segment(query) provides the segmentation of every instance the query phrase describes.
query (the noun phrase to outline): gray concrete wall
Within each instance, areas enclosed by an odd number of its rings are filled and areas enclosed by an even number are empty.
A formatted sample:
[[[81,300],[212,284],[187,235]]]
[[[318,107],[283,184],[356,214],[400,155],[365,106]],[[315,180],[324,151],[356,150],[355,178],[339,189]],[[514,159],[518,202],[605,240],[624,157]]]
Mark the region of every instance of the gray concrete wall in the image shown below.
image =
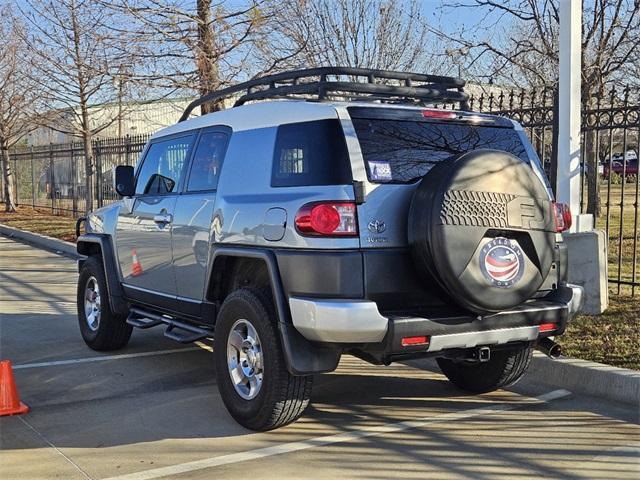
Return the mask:
[[[567,246],[569,255],[568,276],[569,282],[583,287],[585,294],[584,313],[593,314],[599,314],[605,311],[608,306],[608,300],[607,237],[605,232],[601,230],[593,230],[588,232],[570,233],[562,234]]]

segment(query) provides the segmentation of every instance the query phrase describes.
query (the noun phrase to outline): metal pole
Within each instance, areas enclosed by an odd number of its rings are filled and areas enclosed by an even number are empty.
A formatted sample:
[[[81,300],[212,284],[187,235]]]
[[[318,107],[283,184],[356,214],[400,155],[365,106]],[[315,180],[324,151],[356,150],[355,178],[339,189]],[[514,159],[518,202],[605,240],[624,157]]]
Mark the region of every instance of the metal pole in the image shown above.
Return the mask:
[[[102,142],[101,140],[97,140],[93,142],[92,146],[94,154],[95,162],[94,161],[96,174],[95,176],[96,180],[95,185],[97,207],[99,208],[103,206],[102,185],[102,157],[101,159]]]
[[[581,93],[581,40],[582,6],[580,0],[561,0],[559,13],[560,21],[559,50],[559,99],[557,179],[556,188],[558,200],[569,205],[575,218],[580,212],[580,167]],[[572,231],[577,231],[579,219],[575,219]]]
[[[49,145],[49,158],[50,180],[50,193],[51,197],[52,213],[55,213],[55,176],[53,156],[53,146],[51,142]]]
[[[78,213],[76,179],[77,175],[75,151],[73,142],[70,143],[71,153],[71,184],[72,206],[73,214],[74,218],[77,217]]]
[[[15,155],[14,156],[14,166],[13,173],[14,177],[15,195],[15,203],[16,207],[19,206],[19,182],[17,164],[17,159]]]
[[[36,204],[36,188],[35,175],[34,160],[33,145],[31,145],[30,148],[30,156],[31,170],[32,192],[32,207],[35,208]]]

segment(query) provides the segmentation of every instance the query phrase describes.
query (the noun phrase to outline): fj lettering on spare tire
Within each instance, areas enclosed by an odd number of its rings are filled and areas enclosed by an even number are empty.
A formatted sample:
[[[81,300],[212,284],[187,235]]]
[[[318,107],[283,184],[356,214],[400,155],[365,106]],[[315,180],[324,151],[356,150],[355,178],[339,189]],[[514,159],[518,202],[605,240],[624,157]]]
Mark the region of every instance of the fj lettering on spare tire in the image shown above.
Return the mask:
[[[528,300],[540,287],[550,271],[555,247],[555,229],[551,211],[550,197],[546,187],[527,160],[502,151],[492,150],[476,150],[454,157],[435,166],[422,179],[413,196],[408,221],[408,233],[412,254],[421,273],[432,278],[463,308],[479,313],[497,312],[514,307]]]

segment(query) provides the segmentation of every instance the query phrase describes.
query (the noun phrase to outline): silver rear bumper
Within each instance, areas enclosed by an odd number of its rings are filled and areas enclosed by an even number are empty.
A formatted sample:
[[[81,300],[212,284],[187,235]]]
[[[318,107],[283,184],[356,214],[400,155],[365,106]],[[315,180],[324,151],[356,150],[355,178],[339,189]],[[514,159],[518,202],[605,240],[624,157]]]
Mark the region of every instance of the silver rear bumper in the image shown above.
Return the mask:
[[[306,338],[311,341],[335,343],[375,343],[382,342],[387,334],[391,320],[380,313],[375,302],[364,300],[334,299],[315,299],[290,297],[289,304],[294,327]],[[435,333],[414,331],[415,335],[428,334],[430,338],[429,345],[422,351],[433,352],[453,348],[469,348],[482,345],[496,345],[519,341],[533,341],[539,336],[539,326],[523,323],[503,328],[490,328],[479,330],[450,333],[442,333],[442,329]],[[571,318],[580,310],[583,300],[583,288],[575,285],[568,285],[567,289],[571,296],[563,303],[556,303],[544,307],[528,309],[523,308],[517,312],[521,315],[529,313],[545,312],[546,318],[563,315]],[[416,326],[426,320],[419,318],[402,318],[403,323],[415,321]],[[502,312],[491,316],[496,318],[508,316],[511,312]],[[501,326],[498,320],[493,326]]]
[[[375,302],[363,300],[325,300],[296,298],[292,297],[289,301],[294,327],[308,340],[323,342],[352,343],[373,343],[382,341],[388,329],[388,318],[381,315]]]

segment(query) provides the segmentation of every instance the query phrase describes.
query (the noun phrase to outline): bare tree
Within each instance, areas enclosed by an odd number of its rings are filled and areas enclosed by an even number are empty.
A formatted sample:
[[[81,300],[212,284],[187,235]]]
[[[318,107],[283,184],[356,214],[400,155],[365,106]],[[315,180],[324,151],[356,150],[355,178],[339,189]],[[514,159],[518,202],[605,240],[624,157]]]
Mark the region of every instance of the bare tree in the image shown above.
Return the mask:
[[[559,0],[467,0],[469,1],[448,1],[445,8],[451,9],[472,8],[478,11],[478,18],[483,20],[455,37],[449,35],[449,39],[469,49],[468,62],[477,65],[475,72],[478,77],[486,80],[490,78],[518,85],[554,86],[557,81],[559,52]],[[584,3],[582,29],[582,63],[583,103],[588,106],[604,94],[605,84],[614,81],[628,82],[629,78],[622,74],[629,63],[638,59],[640,36],[640,3],[636,0],[595,0]]]
[[[468,48],[467,69],[474,65],[476,77],[483,79],[491,78],[499,82],[511,83],[520,86],[540,86],[553,87],[557,84],[559,53],[559,0],[470,0],[447,2],[447,8],[472,8],[476,10],[481,21],[474,27],[462,32],[459,37],[449,36],[449,40]],[[640,65],[640,2],[636,0],[595,0],[583,3],[582,34],[582,108],[593,108],[603,99],[608,84],[640,83],[638,72]],[[587,212],[598,215],[600,210],[597,175],[598,159],[596,153],[595,131],[590,131],[585,134],[584,147],[588,174],[587,183]]]
[[[413,0],[402,2],[386,0],[284,0],[279,7],[273,43],[291,52],[300,51],[289,63],[298,66],[346,66],[396,70],[428,71],[433,74],[441,71],[443,66],[435,63],[428,26],[421,14],[421,5],[419,1]]]
[[[81,138],[83,143],[85,160],[85,188],[86,212],[92,211],[94,202],[94,179],[95,165],[92,144],[93,137],[117,120],[117,115],[107,115],[108,102],[114,100],[122,90],[114,79],[130,61],[121,44],[122,40],[111,35],[107,25],[118,24],[119,20],[110,12],[94,1],[88,0],[24,0],[19,5],[29,28],[24,37],[35,60],[31,77],[35,80],[45,83],[48,105],[52,109],[47,126],[55,130]]]
[[[34,128],[34,116],[36,112],[36,106],[40,104],[41,89],[39,84],[30,80],[29,71],[32,65],[25,44],[21,41],[23,26],[12,14],[8,7],[2,7],[0,11],[0,36],[3,40],[3,46],[0,50],[0,156],[4,185],[4,196],[5,210],[8,212],[16,210],[16,180],[11,168],[9,149]]]
[[[159,92],[197,92],[202,95],[212,92],[237,79],[246,79],[265,69],[264,65],[258,64],[253,54],[255,44],[262,39],[265,22],[272,14],[273,0],[218,1],[210,0],[196,0],[195,5],[179,0],[111,0],[104,3],[105,7],[124,13],[128,18],[125,28],[112,27],[117,33],[128,38],[127,46],[135,45],[136,64],[142,65],[135,77],[137,81]],[[202,113],[219,110],[223,105],[219,102],[202,105]]]

